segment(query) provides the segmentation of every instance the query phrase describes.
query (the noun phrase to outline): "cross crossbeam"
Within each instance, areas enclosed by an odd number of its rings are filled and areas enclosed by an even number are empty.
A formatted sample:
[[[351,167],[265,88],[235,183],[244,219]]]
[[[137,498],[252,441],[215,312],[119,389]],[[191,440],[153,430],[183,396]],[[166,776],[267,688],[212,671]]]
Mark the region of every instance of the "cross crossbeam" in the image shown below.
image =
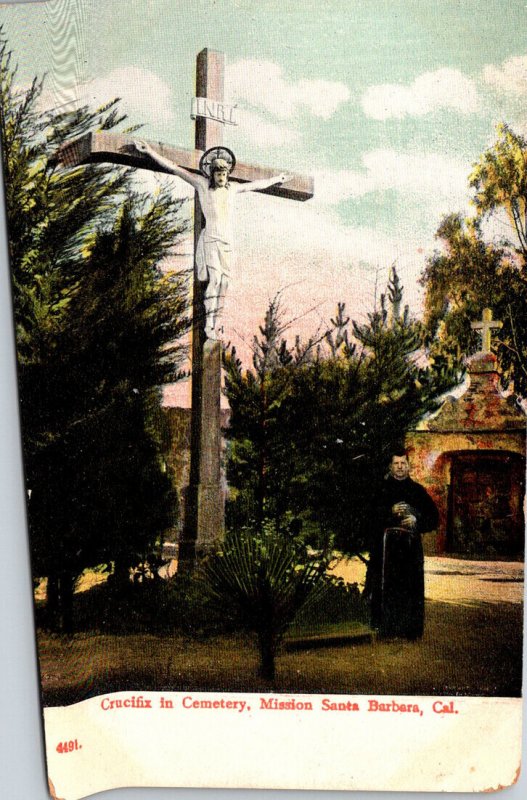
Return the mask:
[[[492,331],[502,328],[503,324],[501,321],[493,320],[492,318],[493,314],[491,308],[484,308],[482,315],[482,321],[472,322],[471,326],[473,330],[477,330],[481,336],[481,348],[480,352],[487,354],[491,352],[492,336]]]
[[[134,139],[128,136],[103,132],[98,133],[90,132],[62,146],[57,154],[57,158],[63,167],[74,167],[85,164],[96,163],[111,163],[161,172],[168,172],[146,155],[139,153],[133,144]],[[270,178],[286,171],[291,178],[285,185],[275,185],[259,191],[262,193],[300,201],[304,201],[313,197],[314,186],[313,177],[292,173],[288,170],[262,167],[237,162],[235,169],[229,176],[229,180],[242,183]],[[156,142],[150,142],[151,146],[163,156],[191,172],[200,173],[199,164],[203,151],[198,149],[188,150]]]

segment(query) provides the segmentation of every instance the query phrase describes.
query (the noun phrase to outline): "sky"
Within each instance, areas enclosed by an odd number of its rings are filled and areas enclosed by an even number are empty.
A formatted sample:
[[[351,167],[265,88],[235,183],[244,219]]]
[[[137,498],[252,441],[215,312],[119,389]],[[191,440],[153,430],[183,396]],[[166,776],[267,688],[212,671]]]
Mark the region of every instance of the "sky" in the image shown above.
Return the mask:
[[[132,123],[143,123],[142,137],[192,149],[194,124],[189,115],[194,90],[196,54],[206,46],[226,53],[225,100],[238,108],[239,126],[225,128],[224,141],[241,161],[315,176],[315,197],[304,203],[252,194],[241,195],[237,213],[236,262],[225,306],[225,336],[246,359],[250,358],[250,343],[270,299],[281,290],[285,317],[296,320],[290,331],[307,335],[326,328],[340,300],[355,320],[362,322],[385,286],[392,263],[398,268],[412,312],[419,316],[423,292],[417,281],[428,257],[439,244],[433,236],[444,213],[471,213],[468,174],[482,152],[496,140],[496,125],[503,120],[527,136],[527,1],[515,0],[303,0],[83,0],[52,0],[0,7],[0,17],[19,66],[18,81],[26,85],[35,74],[47,74],[44,101],[50,105],[79,102],[101,103],[119,95]],[[154,190],[160,181],[170,180],[175,194],[190,197],[184,182],[143,172],[144,185]],[[190,266],[193,258],[190,238],[180,248],[179,264]],[[497,218],[488,235],[506,235],[507,221]],[[167,395],[167,402],[181,403],[181,388]]]

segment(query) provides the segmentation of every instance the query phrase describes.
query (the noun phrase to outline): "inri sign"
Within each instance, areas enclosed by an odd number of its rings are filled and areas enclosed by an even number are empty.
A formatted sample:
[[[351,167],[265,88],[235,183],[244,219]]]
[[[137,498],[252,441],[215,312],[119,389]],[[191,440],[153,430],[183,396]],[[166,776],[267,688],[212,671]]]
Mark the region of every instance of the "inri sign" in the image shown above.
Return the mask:
[[[234,125],[238,124],[235,118],[235,107],[229,106],[223,103],[208,98],[200,97],[196,97],[192,99],[191,114],[191,118],[203,117],[226,124]]]

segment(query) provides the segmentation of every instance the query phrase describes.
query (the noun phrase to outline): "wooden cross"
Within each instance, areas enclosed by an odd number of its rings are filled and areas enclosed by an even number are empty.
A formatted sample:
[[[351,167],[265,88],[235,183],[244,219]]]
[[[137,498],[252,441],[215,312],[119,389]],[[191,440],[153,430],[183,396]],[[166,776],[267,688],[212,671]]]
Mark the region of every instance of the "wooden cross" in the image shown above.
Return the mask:
[[[500,329],[504,324],[500,321],[493,321],[492,316],[492,310],[489,308],[484,308],[481,321],[471,323],[471,328],[479,332],[481,336],[481,350],[478,352],[487,354],[491,353],[492,331],[494,329]]]
[[[193,291],[192,390],[192,405],[190,471],[189,485],[185,499],[185,516],[179,551],[179,570],[193,569],[197,551],[206,551],[224,534],[224,513],[221,483],[221,430],[220,407],[221,379],[221,347],[219,342],[207,340],[203,331],[205,286],[197,278],[195,269]],[[68,168],[82,164],[108,162],[161,172],[165,171],[147,155],[136,151],[131,137],[102,132],[88,134],[62,146],[57,156],[60,162]],[[195,123],[195,150],[186,150],[159,143],[150,143],[160,154],[188,170],[199,173],[199,162],[204,151],[223,144],[223,122],[198,116]],[[271,178],[287,171],[291,179],[284,185],[277,184],[259,191],[263,193],[296,200],[305,201],[313,196],[313,179],[286,170],[265,168],[237,162],[235,168],[229,175],[229,180],[244,182]],[[220,52],[204,49],[197,55],[196,72],[196,96],[223,103],[225,64],[225,55]],[[194,224],[194,251],[205,222],[196,193]]]

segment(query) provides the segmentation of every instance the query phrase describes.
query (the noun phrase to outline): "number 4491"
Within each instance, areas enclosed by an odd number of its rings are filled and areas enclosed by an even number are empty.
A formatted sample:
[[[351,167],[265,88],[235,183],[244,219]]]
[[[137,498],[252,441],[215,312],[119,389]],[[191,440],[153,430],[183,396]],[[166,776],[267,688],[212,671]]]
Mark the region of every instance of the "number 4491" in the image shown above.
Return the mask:
[[[78,744],[78,739],[61,742],[57,745],[56,750],[60,754],[72,752],[79,749],[83,746]]]

